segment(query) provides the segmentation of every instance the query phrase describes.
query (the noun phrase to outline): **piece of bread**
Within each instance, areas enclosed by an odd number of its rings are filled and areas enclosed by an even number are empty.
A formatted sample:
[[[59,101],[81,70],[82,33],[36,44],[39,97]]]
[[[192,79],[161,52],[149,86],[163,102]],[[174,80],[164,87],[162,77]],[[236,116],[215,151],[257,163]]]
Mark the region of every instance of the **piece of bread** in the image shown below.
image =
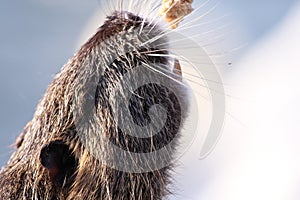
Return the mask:
[[[193,11],[192,5],[193,0],[163,0],[162,5],[161,9],[160,7],[159,15],[161,16],[165,16],[165,18],[168,23],[170,23],[172,29],[174,29],[178,27],[180,21],[182,21],[185,16],[189,14]]]

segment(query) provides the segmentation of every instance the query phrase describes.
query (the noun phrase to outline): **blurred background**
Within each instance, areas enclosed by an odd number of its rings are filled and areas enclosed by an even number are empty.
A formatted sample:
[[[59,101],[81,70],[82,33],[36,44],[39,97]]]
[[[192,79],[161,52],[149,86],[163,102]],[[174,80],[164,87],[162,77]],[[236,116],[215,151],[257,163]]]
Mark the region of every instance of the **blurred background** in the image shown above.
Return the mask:
[[[235,28],[226,36],[231,46],[228,50],[238,47],[234,53],[224,53],[225,60],[231,64],[220,69],[225,86],[227,97],[227,113],[222,136],[213,152],[206,159],[200,160],[199,141],[195,141],[193,145],[181,159],[181,164],[176,170],[175,178],[177,195],[171,199],[237,200],[264,199],[298,200],[300,196],[298,189],[300,185],[300,160],[298,154],[300,147],[299,127],[300,115],[300,90],[299,86],[300,82],[299,56],[300,48],[300,2],[295,0],[272,0],[250,1],[224,0],[218,3],[217,8],[213,11],[215,16],[221,16],[226,15],[226,23]],[[5,164],[13,150],[10,146],[15,140],[27,122],[31,120],[37,104],[54,76],[75,52],[86,38],[86,34],[95,30],[101,23],[95,24],[101,11],[100,0],[83,1],[75,0],[26,0],[24,1],[3,1],[0,7],[0,95],[0,165]]]

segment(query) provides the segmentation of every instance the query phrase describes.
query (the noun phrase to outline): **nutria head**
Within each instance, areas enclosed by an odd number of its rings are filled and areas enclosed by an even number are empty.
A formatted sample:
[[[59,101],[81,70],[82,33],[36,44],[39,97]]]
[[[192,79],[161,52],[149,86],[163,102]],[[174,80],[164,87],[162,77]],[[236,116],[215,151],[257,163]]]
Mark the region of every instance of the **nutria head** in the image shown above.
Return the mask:
[[[29,122],[16,142],[17,149],[0,173],[0,199],[130,199],[134,200],[151,199],[160,199],[168,193],[169,173],[172,163],[172,159],[177,145],[180,129],[187,114],[188,101],[185,87],[182,83],[179,62],[169,56],[168,45],[168,38],[164,35],[164,31],[157,26],[131,13],[123,12],[116,12],[105,21],[96,33],[61,70],[47,90],[38,106],[33,119]]]

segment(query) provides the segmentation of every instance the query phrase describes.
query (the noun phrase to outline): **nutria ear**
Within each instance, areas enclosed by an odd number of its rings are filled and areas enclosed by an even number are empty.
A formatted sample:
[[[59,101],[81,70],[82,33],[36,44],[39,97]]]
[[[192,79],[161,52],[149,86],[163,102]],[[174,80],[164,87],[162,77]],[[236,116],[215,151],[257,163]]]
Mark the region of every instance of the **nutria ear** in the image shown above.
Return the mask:
[[[43,166],[47,169],[50,177],[50,179],[54,186],[63,187],[71,183],[71,179],[74,177],[78,163],[78,161],[70,150],[68,146],[61,141],[53,141],[43,147],[40,153],[40,161]]]

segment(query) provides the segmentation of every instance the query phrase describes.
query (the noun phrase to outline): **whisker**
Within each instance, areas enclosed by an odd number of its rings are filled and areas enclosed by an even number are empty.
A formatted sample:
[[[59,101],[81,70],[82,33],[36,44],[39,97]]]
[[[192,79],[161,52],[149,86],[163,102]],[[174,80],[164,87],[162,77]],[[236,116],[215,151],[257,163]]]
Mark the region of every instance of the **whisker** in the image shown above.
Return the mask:
[[[149,23],[150,25],[151,23],[152,28],[149,30],[147,34],[149,34],[152,30],[153,28],[157,26],[158,22],[163,18],[157,14],[156,14]],[[156,8],[155,6],[155,9],[153,9],[153,13],[157,8],[158,10],[161,5],[159,2]],[[156,21],[156,22],[154,25],[153,22]],[[159,18],[159,20],[156,19]]]
[[[170,49],[162,48],[160,49],[153,50],[145,51],[144,51],[139,52],[145,54],[150,53],[159,52],[163,51],[167,51]]]
[[[132,11],[133,0],[130,0],[128,7],[128,10],[131,11]]]
[[[213,7],[206,12],[201,15],[198,17],[190,21],[183,24],[179,27],[178,27],[176,31],[178,32],[184,30],[185,30],[192,27],[198,27],[199,25],[199,24],[188,27],[184,27],[186,26],[195,22],[196,22],[201,19],[213,12],[219,5],[217,2]],[[162,37],[163,37],[174,31],[173,29],[166,31],[164,31],[166,32],[153,38],[149,41],[148,42],[148,43],[153,42],[154,42]],[[151,32],[151,30],[158,24],[154,24],[156,25],[152,27],[149,32]],[[201,25],[206,24],[208,23],[201,23]],[[200,7],[195,10],[197,10],[201,8],[201,5]],[[144,44],[145,46],[147,43],[147,42]],[[189,15],[191,15],[194,13],[192,12],[193,13]],[[206,1],[208,2],[210,0]],[[223,18],[222,16],[221,18]],[[220,20],[219,18],[218,20]]]
[[[152,43],[165,36],[166,36],[171,33],[175,31],[176,32],[182,31],[188,29],[194,28],[205,25],[210,24],[215,21],[217,21],[225,17],[223,16],[219,18],[218,19],[209,21],[210,22],[205,22],[194,25],[188,27],[182,28],[177,28],[177,30],[172,30],[166,31],[159,35],[141,44],[143,46],[147,44]]]
[[[211,82],[216,84],[220,84],[224,85],[224,83],[223,82],[219,82],[212,80],[206,79],[200,76],[195,75],[184,71],[184,73],[191,76],[195,78],[198,78],[202,80]],[[177,58],[177,55],[173,54],[174,55],[170,54],[155,54],[149,53],[151,54],[147,54],[148,56],[159,57],[166,57]],[[187,77],[183,77],[186,79],[187,79]]]
[[[209,0],[206,1],[197,8],[194,10],[193,11],[193,12],[186,16],[190,16],[194,14],[192,13],[197,13],[197,11],[201,9],[203,7],[209,2],[211,1]],[[176,22],[177,19],[176,19],[172,21],[168,24],[169,25],[164,27],[165,28],[166,28],[170,25],[169,24],[174,24],[172,23]],[[179,26],[183,26],[185,24],[182,24]]]
[[[207,54],[212,57],[217,57],[224,56],[226,54],[230,54],[234,52],[238,51],[244,48],[249,44],[245,43],[243,44],[242,44],[239,46],[226,51],[221,52],[212,54]]]
[[[154,21],[153,21],[150,23],[152,27],[148,30],[147,34],[150,34],[153,30],[155,28],[159,25],[157,24],[162,21],[164,16],[159,16],[158,14],[155,18],[154,16],[155,23],[154,25],[153,23]]]
[[[196,69],[197,73],[201,74],[201,72],[199,72],[199,69],[190,61],[183,56],[181,55],[178,57],[180,57],[185,60],[185,62],[189,63],[194,69],[195,71]],[[233,98],[235,97],[225,94],[224,92],[218,91],[214,89],[210,88],[210,91],[217,92],[215,93],[219,94]],[[204,85],[199,85],[202,86]]]
[[[213,7],[206,12],[199,16],[194,19],[180,25],[181,26],[177,28],[177,31],[184,30],[183,28],[188,25],[196,22],[212,13],[219,5],[217,2]],[[199,8],[198,8],[193,12],[189,15],[187,16],[190,16],[195,15],[193,14],[198,12],[195,12],[201,8],[200,6]]]
[[[147,18],[148,17],[143,17],[143,21],[140,28],[139,34],[141,34],[145,24]],[[149,0],[150,3],[146,4],[146,7],[149,8],[145,10],[147,10],[151,9],[147,6],[151,6],[151,0],[150,2]],[[147,12],[146,16],[149,14]]]
[[[182,26],[176,30],[179,32],[185,30],[187,30],[192,28],[196,28],[202,26],[211,24],[223,19],[227,16],[225,15],[223,16],[222,16],[216,19],[211,20],[207,22],[204,22],[189,26],[183,28]],[[227,25],[222,25],[225,26]]]
[[[186,87],[185,84],[178,80],[165,73],[161,72],[164,71],[165,71],[169,73],[171,72],[167,70],[162,68],[159,66],[159,68],[163,71],[161,71],[157,69],[156,69],[148,64],[143,62],[143,64],[145,64],[148,68],[154,72],[158,73],[172,80],[181,85]],[[177,75],[173,75],[179,77],[181,78],[181,76]]]
[[[198,34],[192,35],[194,36],[190,36],[187,38],[183,38],[174,40],[174,39],[167,42],[158,44],[157,47],[162,46],[169,44],[173,44],[173,45],[177,43],[178,42],[183,41],[189,39],[198,38],[200,36],[204,36],[209,34],[214,33],[227,27],[227,25],[223,25],[221,26],[216,28],[208,31],[202,32]],[[223,37],[223,35],[219,35],[221,36],[217,36],[219,37]],[[199,43],[199,40],[197,40],[197,43]],[[183,44],[181,43],[180,43],[181,45]],[[223,32],[222,34],[224,34]]]
[[[217,84],[223,84],[221,83],[216,81],[205,79],[202,77],[196,77],[198,78],[205,81],[210,81]],[[157,70],[149,65],[145,63],[147,66],[152,68],[155,72],[159,72],[162,73],[161,71]],[[208,87],[195,81],[193,82],[203,87],[207,88]],[[171,72],[165,69],[161,68],[161,66],[157,66],[160,70],[167,71],[169,73]],[[169,78],[171,78],[173,81],[172,77],[171,77],[166,74],[163,74]],[[165,57],[168,57],[168,55],[165,55]]]
[[[180,84],[184,86],[184,87],[188,87],[182,82],[177,80],[162,72],[156,69],[145,63],[144,63],[149,69],[155,72],[157,72],[167,77],[168,78],[169,78],[174,81],[175,81]],[[208,100],[208,101],[210,100],[198,91],[196,90],[193,91],[196,93],[206,100]],[[198,83],[199,82],[195,82],[197,85],[209,90],[209,89],[206,85]],[[159,69],[165,71],[166,71],[168,70],[161,68],[159,65],[158,67]],[[192,82],[192,80],[188,80],[191,82]],[[169,70],[168,73],[170,73]]]

